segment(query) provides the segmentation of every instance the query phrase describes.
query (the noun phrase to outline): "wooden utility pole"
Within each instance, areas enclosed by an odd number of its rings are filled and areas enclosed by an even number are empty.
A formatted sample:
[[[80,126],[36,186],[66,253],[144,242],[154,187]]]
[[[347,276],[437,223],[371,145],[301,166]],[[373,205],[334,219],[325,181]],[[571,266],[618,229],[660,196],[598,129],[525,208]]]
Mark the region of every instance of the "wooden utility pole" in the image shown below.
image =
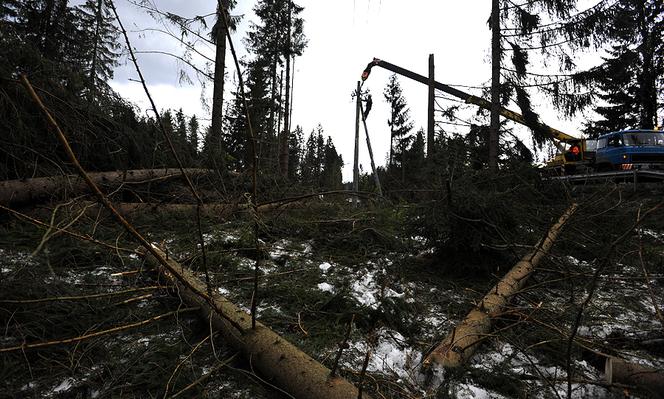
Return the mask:
[[[498,169],[498,155],[499,139],[500,117],[500,64],[501,60],[500,45],[500,0],[492,0],[491,22],[492,38],[492,72],[491,95],[490,130],[489,131],[489,169],[495,173]]]
[[[362,120],[364,128],[368,150],[370,157],[371,165],[378,194],[378,195],[382,197],[382,189],[375,165],[370,139],[366,122],[365,112],[362,105],[360,100],[360,112],[362,116]]]
[[[361,106],[361,99],[360,95],[361,87],[361,82],[359,81],[357,82],[356,97],[356,110],[355,133],[355,143],[354,156],[353,179],[353,190],[356,194],[359,190],[359,137]],[[358,196],[354,196],[354,203],[357,208],[359,201]]]
[[[434,137],[435,117],[434,119],[435,85],[434,60],[434,55],[430,53],[428,63],[429,61],[428,103],[428,113],[427,136],[427,157],[431,158],[434,153]]]

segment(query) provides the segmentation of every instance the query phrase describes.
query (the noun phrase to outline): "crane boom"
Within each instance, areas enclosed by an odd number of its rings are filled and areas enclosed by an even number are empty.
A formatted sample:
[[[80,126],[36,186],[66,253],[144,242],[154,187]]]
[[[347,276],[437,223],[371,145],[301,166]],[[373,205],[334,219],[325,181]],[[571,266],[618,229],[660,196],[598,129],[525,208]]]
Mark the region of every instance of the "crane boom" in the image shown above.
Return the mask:
[[[537,126],[533,126],[520,114],[501,106],[499,111],[502,116],[515,122],[532,128],[536,128],[544,131],[550,135],[554,140],[562,142],[576,141],[580,140],[573,136],[541,123]],[[367,66],[363,72],[362,77],[362,82],[367,79],[373,66],[378,66],[393,72],[427,85],[429,84],[429,79],[424,76],[377,58],[374,58]],[[491,102],[439,82],[434,81],[435,88],[463,100],[467,103],[473,104],[487,110],[491,110]]]

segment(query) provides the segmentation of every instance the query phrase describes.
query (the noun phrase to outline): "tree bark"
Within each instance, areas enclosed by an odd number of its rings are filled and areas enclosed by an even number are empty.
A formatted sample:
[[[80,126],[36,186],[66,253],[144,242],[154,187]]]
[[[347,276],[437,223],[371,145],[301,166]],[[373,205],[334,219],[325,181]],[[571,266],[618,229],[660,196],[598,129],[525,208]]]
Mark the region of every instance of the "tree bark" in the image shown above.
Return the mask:
[[[116,210],[124,216],[140,214],[168,214],[177,213],[194,215],[197,210],[197,204],[170,203],[138,203],[120,202],[114,204]],[[253,210],[249,204],[245,203],[207,203],[201,205],[201,215],[207,217],[222,218],[227,217],[235,213]],[[297,202],[264,204],[257,206],[256,211],[260,213],[266,213],[277,210],[298,208],[303,206],[303,202]],[[73,212],[76,213],[78,209],[89,207],[92,214],[95,215],[99,213],[99,207],[93,202],[84,201],[79,203],[79,207]]]
[[[522,258],[489,292],[482,300],[450,334],[427,356],[423,363],[425,367],[436,365],[452,368],[459,366],[471,357],[480,343],[491,332],[492,318],[499,314],[507,304],[512,296],[523,288],[534,269],[551,248],[564,225],[577,208],[577,204],[572,204],[560,218],[556,224],[551,227],[543,241],[538,244],[536,249]]]
[[[498,167],[498,155],[499,139],[500,117],[500,65],[501,61],[500,44],[500,0],[492,0],[491,22],[492,38],[492,72],[491,95],[490,129],[489,132],[489,169],[497,173]]]
[[[331,371],[260,322],[256,322],[256,328],[251,329],[251,316],[217,293],[212,293],[211,300],[216,309],[203,299],[207,294],[207,287],[196,278],[194,274],[170,258],[171,270],[176,270],[180,277],[188,282],[188,287],[181,283],[180,279],[160,265],[153,255],[147,255],[146,259],[149,264],[159,269],[161,275],[177,288],[178,295],[188,304],[200,307],[200,315],[206,323],[210,322],[215,329],[219,331],[227,343],[241,351],[250,366],[270,381],[294,397],[300,399],[353,399],[358,397],[358,389],[345,379],[338,377],[331,377]],[[362,398],[371,399],[368,395],[364,394]]]
[[[428,111],[427,134],[427,157],[433,160],[435,135],[434,131],[435,127],[435,88],[435,77],[434,54],[429,54],[429,76],[428,99]]]
[[[621,359],[613,357],[607,357],[605,364],[605,379],[609,384],[618,383],[636,386],[648,392],[655,397],[661,397],[664,392],[664,371],[661,369],[656,369],[627,362]]]
[[[93,45],[91,65],[89,78],[92,84],[91,91],[91,98],[93,101],[96,97],[97,85],[97,74],[98,54],[100,45],[100,41],[102,18],[102,0],[97,0],[95,12],[95,33]]]
[[[8,180],[0,182],[0,204],[11,205],[30,203],[57,196],[78,194],[90,191],[84,180],[77,176],[71,175],[56,176],[35,178],[20,180]],[[138,183],[159,180],[164,180],[181,177],[179,169],[145,169],[141,170],[135,170],[89,173],[94,183],[108,185],[118,185],[122,183]],[[184,169],[189,176],[197,176],[213,173],[207,169]]]
[[[223,109],[225,74],[226,42],[226,24],[217,22],[218,26],[216,34],[216,50],[214,79],[213,96],[211,120],[211,131],[212,143],[216,146],[215,150],[218,151],[221,145],[223,118]],[[228,9],[229,5],[228,0],[220,0],[224,10],[218,8],[218,14],[217,18],[225,18],[228,16],[223,14]]]
[[[282,176],[286,178],[288,177],[288,168],[289,148],[288,144],[290,132],[290,96],[291,84],[290,80],[291,46],[291,23],[292,17],[291,12],[292,10],[291,1],[289,0],[288,10],[287,47],[285,52],[286,66],[286,83],[285,92],[284,115],[284,128],[279,141],[279,168]]]

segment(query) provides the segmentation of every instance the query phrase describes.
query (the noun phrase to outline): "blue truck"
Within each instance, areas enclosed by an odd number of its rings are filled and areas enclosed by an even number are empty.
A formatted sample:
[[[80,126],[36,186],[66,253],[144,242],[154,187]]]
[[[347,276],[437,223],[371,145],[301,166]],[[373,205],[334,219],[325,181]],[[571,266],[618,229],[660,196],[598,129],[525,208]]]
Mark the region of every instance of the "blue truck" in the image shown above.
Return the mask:
[[[602,172],[620,170],[659,170],[664,171],[664,132],[653,130],[626,130],[624,131],[612,132],[599,136],[597,140],[594,167],[595,171]]]

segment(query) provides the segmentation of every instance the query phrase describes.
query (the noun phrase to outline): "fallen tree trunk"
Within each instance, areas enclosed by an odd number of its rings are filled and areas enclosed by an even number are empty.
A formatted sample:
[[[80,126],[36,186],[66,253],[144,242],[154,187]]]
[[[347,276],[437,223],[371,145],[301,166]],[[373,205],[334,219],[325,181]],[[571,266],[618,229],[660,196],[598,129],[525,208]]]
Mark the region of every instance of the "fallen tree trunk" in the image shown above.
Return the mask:
[[[255,328],[251,327],[251,317],[217,293],[207,293],[206,287],[189,272],[176,262],[169,260],[165,254],[149,242],[125,219],[117,211],[79,163],[65,135],[41,101],[25,75],[21,75],[22,82],[28,91],[52,125],[70,160],[99,200],[113,215],[117,220],[149,253],[145,259],[161,269],[163,275],[171,280],[185,300],[199,307],[209,318],[210,323],[215,326],[230,343],[236,345],[248,359],[250,365],[256,364],[258,370],[294,394],[296,398],[351,399],[359,396],[356,388],[343,378],[330,378],[331,371],[261,324],[255,322]]]
[[[46,198],[66,194],[75,195],[89,191],[89,187],[83,179],[75,175],[62,175],[58,176],[43,177],[20,180],[8,180],[0,182],[0,204],[9,205],[23,204],[37,201]],[[169,169],[148,169],[121,171],[90,173],[90,178],[98,185],[118,185],[122,183],[129,183],[133,184],[171,179],[181,176],[180,170],[171,168]],[[193,168],[184,170],[191,177],[213,173],[208,169],[197,169]]]
[[[196,212],[197,205],[193,204],[143,203],[116,203],[115,206],[117,210],[124,214],[143,213],[192,213]],[[250,210],[249,204],[228,204],[210,203],[201,205],[201,214],[207,216],[225,216],[237,212]],[[301,203],[289,203],[285,204],[273,204],[259,205],[256,211],[263,213],[281,209],[286,209],[295,208],[302,205]]]
[[[197,211],[197,204],[169,203],[137,203],[121,202],[114,204],[114,208],[121,214],[125,216],[131,216],[151,214],[152,215],[171,215],[175,214],[194,215]],[[201,205],[201,215],[206,217],[223,218],[239,212],[248,212],[252,210],[249,205],[245,203],[238,204],[228,203],[206,203]],[[73,217],[79,213],[84,212],[90,216],[96,216],[102,208],[104,207],[96,202],[88,201],[80,201],[59,211],[66,212]],[[303,202],[290,202],[292,203],[280,204],[272,203],[258,206],[256,210],[260,213],[265,213],[277,211],[284,209],[291,209],[303,206]],[[50,215],[53,209],[36,208],[31,212],[39,214]]]
[[[492,318],[501,312],[512,296],[523,288],[528,278],[542,258],[546,255],[552,246],[563,226],[576,209],[577,205],[573,203],[560,218],[556,224],[550,228],[546,237],[537,245],[536,249],[522,258],[489,292],[482,300],[466,317],[424,360],[423,365],[427,367],[434,365],[446,367],[458,367],[472,356],[478,345],[491,331]]]
[[[605,379],[610,384],[617,383],[635,386],[644,390],[654,397],[664,397],[664,370],[660,369],[656,369],[628,362],[624,360],[614,357],[607,357],[605,363]]]
[[[358,398],[358,389],[348,381],[340,377],[331,377],[331,371],[273,331],[257,321],[255,330],[251,326],[251,316],[219,294],[213,292],[210,297],[210,303],[204,299],[207,295],[206,286],[190,271],[171,259],[167,260],[171,270],[175,270],[180,276],[176,276],[161,264],[153,255],[149,254],[145,257],[149,264],[159,269],[161,275],[177,288],[179,297],[191,306],[198,306],[202,317],[221,333],[228,344],[240,350],[253,369],[289,394],[299,399],[353,399]],[[363,394],[363,398],[370,399],[369,395]],[[181,282],[186,280],[187,286]],[[159,251],[165,259],[165,254]]]

